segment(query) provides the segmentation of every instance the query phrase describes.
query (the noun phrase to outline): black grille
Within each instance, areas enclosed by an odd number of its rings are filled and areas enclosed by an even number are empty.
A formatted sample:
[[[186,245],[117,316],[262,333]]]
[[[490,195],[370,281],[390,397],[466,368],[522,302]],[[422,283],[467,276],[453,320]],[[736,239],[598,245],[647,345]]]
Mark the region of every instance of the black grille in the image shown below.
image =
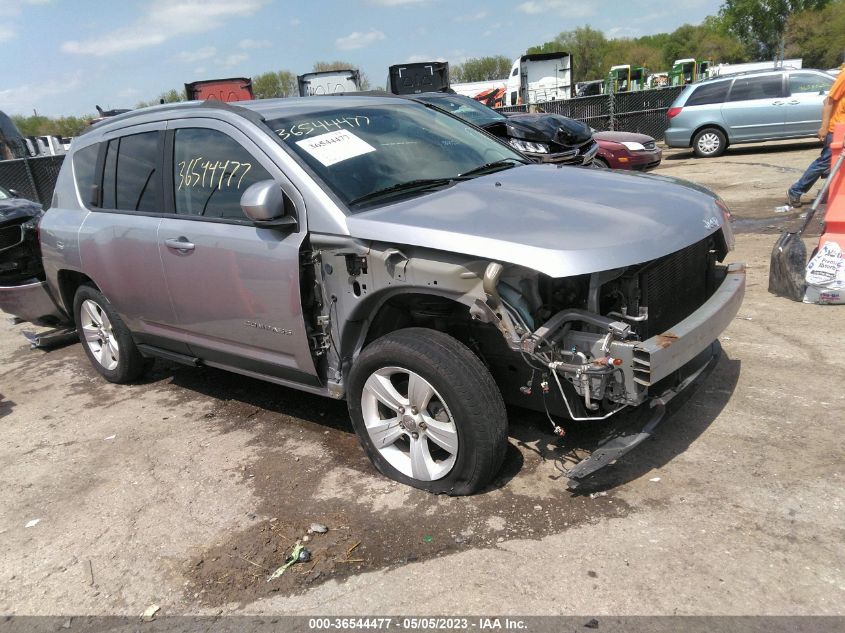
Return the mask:
[[[654,261],[647,265],[640,273],[641,305],[648,307],[648,320],[639,328],[642,339],[667,332],[671,327],[689,316],[707,300],[712,292],[712,283],[715,261],[711,255],[712,239],[707,238],[680,251]]]
[[[22,230],[20,225],[16,225],[0,229],[0,251],[17,245],[22,241]]]

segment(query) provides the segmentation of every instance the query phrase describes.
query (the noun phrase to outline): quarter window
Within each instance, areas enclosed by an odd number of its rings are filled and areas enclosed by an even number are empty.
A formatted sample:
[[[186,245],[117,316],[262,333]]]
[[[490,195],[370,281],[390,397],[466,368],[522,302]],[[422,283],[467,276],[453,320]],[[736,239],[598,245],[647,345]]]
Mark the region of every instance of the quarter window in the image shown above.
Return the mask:
[[[789,77],[789,87],[791,95],[802,94],[814,94],[827,93],[830,89],[833,83],[833,79],[824,77],[813,73],[791,73]]]
[[[730,92],[729,101],[738,101],[774,98],[778,98],[783,96],[783,83],[781,74],[758,77],[738,78],[734,81],[733,87]]]
[[[180,128],[175,131],[173,168],[175,209],[177,214],[227,219],[246,220],[240,205],[241,194],[253,183],[273,178],[245,148],[224,133],[215,130],[199,128]]]
[[[696,88],[685,104],[687,106],[703,105],[723,103],[727,95],[730,81],[721,81],[709,84],[703,84]]]
[[[94,191],[95,179],[95,173],[99,148],[99,144],[95,144],[84,148],[74,153],[73,160],[73,165],[77,188],[80,196],[83,202],[86,206],[92,204]]]

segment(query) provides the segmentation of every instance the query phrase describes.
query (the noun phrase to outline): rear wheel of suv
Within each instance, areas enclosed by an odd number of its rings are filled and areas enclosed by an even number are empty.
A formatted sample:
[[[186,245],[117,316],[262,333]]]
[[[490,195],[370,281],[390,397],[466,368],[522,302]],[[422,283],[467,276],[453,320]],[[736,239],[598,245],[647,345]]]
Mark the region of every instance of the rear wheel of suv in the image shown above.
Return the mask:
[[[144,371],[147,365],[125,325],[109,302],[97,289],[90,285],[81,285],[76,293],[74,303],[74,314],[76,321],[78,334],[84,350],[95,369],[109,381],[115,383],[126,383],[137,379]]]
[[[467,496],[488,484],[501,467],[507,446],[507,419],[501,395],[488,370],[468,348],[455,339],[438,331],[421,328],[408,328],[383,336],[366,347],[355,362],[349,377],[348,404],[353,425],[366,454],[381,473],[402,483],[432,492]]]
[[[727,146],[726,138],[723,132],[717,128],[705,128],[697,133],[693,139],[693,147],[695,155],[703,158],[716,157],[723,154]]]

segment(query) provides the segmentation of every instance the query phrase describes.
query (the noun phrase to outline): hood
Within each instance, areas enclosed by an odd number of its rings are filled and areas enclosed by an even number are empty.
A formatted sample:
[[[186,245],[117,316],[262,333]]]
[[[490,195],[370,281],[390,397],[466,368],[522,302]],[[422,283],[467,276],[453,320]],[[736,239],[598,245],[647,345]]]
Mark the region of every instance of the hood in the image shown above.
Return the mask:
[[[0,200],[0,226],[10,223],[18,223],[22,218],[24,220],[39,216],[42,212],[42,207],[38,203],[22,198],[9,198]]]
[[[557,114],[540,113],[536,114],[521,114],[509,116],[506,122],[508,136],[523,140],[535,142],[554,142],[567,147],[577,147],[582,145],[592,138],[592,133],[590,127],[584,123]]]
[[[625,142],[636,142],[641,144],[654,143],[655,139],[648,135],[630,132],[606,131],[594,133],[593,138],[599,140],[609,141],[618,143]]]
[[[526,165],[459,183],[451,187],[347,217],[350,236],[366,240],[418,246],[520,265],[556,277],[584,274],[641,263],[679,250],[719,230],[725,221],[716,195],[703,187],[664,176],[550,165]]]

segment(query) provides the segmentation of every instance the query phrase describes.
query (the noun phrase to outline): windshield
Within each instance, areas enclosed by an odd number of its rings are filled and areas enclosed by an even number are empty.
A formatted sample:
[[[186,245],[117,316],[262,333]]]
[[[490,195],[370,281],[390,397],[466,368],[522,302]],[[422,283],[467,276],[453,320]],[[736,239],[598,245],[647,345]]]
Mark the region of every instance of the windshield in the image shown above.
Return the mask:
[[[447,96],[439,95],[435,96],[423,95],[416,95],[416,99],[429,103],[445,110],[477,126],[483,126],[495,123],[507,121],[507,117],[469,97],[459,96]]]
[[[347,205],[357,212],[364,204],[375,202],[374,194],[388,189],[402,195],[422,195],[432,188],[402,187],[404,183],[419,183],[423,181],[444,181],[443,186],[453,183],[455,178],[482,167],[495,164],[497,168],[507,168],[526,161],[522,156],[489,136],[453,117],[420,104],[410,102],[406,104],[391,104],[331,109],[287,118],[267,120],[268,127]],[[488,170],[480,170],[476,175],[481,175]]]
[[[4,199],[8,199],[12,197],[11,194],[1,187],[0,188],[0,200]]]

